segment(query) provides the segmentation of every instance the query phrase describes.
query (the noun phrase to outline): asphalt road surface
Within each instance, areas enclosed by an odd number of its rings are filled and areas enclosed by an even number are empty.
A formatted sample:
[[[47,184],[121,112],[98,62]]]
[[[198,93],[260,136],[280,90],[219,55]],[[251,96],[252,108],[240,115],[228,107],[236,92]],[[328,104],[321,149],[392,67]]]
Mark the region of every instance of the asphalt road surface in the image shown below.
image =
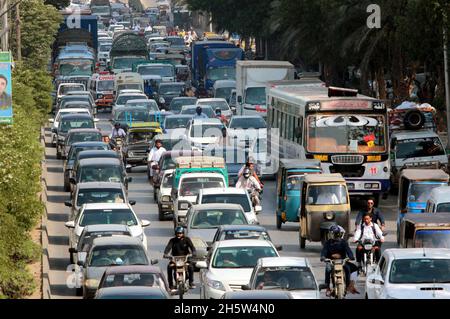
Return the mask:
[[[66,283],[72,273],[69,267],[68,240],[68,229],[63,225],[69,219],[69,208],[64,206],[64,201],[69,199],[69,193],[63,191],[63,161],[56,159],[55,150],[50,143],[50,131],[47,127],[45,131],[46,139],[46,157],[48,196],[47,208],[48,212],[48,221],[47,228],[49,239],[48,251],[50,268],[49,277],[51,294],[51,298],[81,298],[75,296],[75,289],[68,287]],[[152,189],[148,182],[146,175],[146,167],[135,167],[130,174],[134,179],[129,186],[129,199],[138,201],[134,208],[140,219],[151,220],[151,225],[145,229],[148,240],[148,250],[151,258],[156,258],[160,260],[159,265],[165,271],[167,263],[162,257],[164,248],[173,233],[173,226],[172,221],[158,221],[157,206],[153,200]],[[324,264],[319,261],[321,247],[320,243],[306,243],[306,249],[300,251],[298,237],[298,223],[288,223],[283,225],[281,230],[276,230],[275,217],[276,202],[275,193],[276,184],[273,180],[265,182],[265,187],[263,195],[263,211],[258,217],[260,223],[268,229],[271,237],[276,245],[282,245],[283,250],[279,253],[283,256],[297,256],[308,257],[313,267],[313,271],[320,283],[324,281]],[[387,200],[381,202],[380,208],[385,215],[388,234],[382,249],[396,247],[396,229],[395,218],[396,198],[392,196]],[[197,288],[190,291],[184,298],[199,299],[199,285],[198,273],[195,273],[195,281]],[[360,295],[348,295],[347,298],[364,298],[364,278],[360,277],[357,284]],[[364,204],[357,201],[352,201],[352,225],[357,212]],[[98,114],[102,125],[108,123],[109,113]],[[353,251],[355,246],[351,245]],[[323,298],[326,298],[323,292]]]

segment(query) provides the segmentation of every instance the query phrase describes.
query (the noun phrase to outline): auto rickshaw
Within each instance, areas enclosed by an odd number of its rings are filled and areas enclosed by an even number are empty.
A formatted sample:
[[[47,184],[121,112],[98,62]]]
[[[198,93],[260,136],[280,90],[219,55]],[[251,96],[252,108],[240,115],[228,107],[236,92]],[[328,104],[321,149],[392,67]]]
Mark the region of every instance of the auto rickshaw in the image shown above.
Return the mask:
[[[280,159],[279,169],[277,175],[277,199],[276,222],[277,228],[281,229],[282,224],[286,222],[299,222],[299,212],[303,177],[307,174],[318,174],[322,172],[320,164],[320,161],[312,160]]]
[[[346,182],[342,175],[338,174],[309,174],[304,176],[301,195],[300,216],[300,229],[299,236],[300,248],[305,248],[306,239],[313,242],[321,241],[322,245],[327,241],[329,230],[332,225],[338,225],[344,228],[346,233],[346,238],[348,239],[350,227],[350,200]]]
[[[450,248],[450,214],[446,213],[442,213],[432,214],[426,213],[424,214],[409,214],[403,218],[400,230],[400,247],[405,248]]]
[[[426,204],[432,190],[437,187],[449,185],[449,175],[442,170],[438,169],[405,169],[400,173],[399,183],[398,206],[397,231],[397,243],[400,244],[400,227],[402,220],[407,213],[424,213],[426,208]]]

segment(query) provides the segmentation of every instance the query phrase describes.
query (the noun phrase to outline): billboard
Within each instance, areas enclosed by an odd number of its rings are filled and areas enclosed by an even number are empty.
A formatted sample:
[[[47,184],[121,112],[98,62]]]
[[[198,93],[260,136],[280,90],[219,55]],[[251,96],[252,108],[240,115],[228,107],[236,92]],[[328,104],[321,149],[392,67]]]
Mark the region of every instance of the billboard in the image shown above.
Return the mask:
[[[12,93],[11,70],[11,56],[10,52],[0,52],[0,124],[12,124],[13,120],[12,99]]]

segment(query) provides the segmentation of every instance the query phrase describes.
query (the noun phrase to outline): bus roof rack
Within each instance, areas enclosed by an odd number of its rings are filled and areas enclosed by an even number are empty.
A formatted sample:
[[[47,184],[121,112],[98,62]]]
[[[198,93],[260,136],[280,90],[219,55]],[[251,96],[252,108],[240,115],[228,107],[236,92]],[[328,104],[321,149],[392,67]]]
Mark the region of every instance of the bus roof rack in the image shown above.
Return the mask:
[[[354,89],[342,88],[338,87],[334,87],[330,86],[328,89],[328,97],[356,97],[358,93],[358,90]]]

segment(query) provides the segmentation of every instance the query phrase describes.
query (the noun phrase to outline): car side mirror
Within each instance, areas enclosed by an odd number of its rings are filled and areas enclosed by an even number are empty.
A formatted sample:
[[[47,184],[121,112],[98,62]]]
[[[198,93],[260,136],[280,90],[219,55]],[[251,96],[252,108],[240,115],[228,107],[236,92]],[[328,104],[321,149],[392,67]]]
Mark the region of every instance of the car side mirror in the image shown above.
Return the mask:
[[[150,226],[151,222],[147,220],[141,220],[141,225],[142,227],[146,227]]]
[[[136,201],[134,200],[130,200],[129,203],[130,205],[134,206],[136,203]]]
[[[242,102],[242,96],[238,96],[237,99],[237,101],[240,105]]]
[[[65,223],[65,227],[70,228],[75,228],[75,222],[73,221],[69,221]]]
[[[48,119],[49,124],[50,123],[54,123],[54,119],[52,118],[50,119]]]
[[[199,261],[196,263],[196,267],[200,269],[206,269],[208,268],[207,263],[206,261]]]
[[[323,284],[319,284],[319,290],[323,290],[329,288],[329,286],[324,283]]]
[[[132,177],[127,177],[127,181],[130,182],[132,182]]]
[[[73,177],[72,176],[69,180],[71,184],[75,184],[73,185],[77,184],[77,182],[75,178]]]
[[[208,251],[210,251],[212,247],[210,246],[209,246],[205,249]]]
[[[152,259],[151,261],[151,265],[154,265],[159,263],[159,260],[157,259]]]
[[[246,285],[242,285],[241,288],[243,290],[251,290],[250,286],[247,284]]]
[[[84,266],[86,262],[87,252],[80,252],[78,255],[78,260],[77,264],[80,266]]]
[[[71,201],[66,201],[65,200],[64,205],[68,207],[72,207],[72,205]]]
[[[277,251],[282,251],[283,250],[283,246],[282,245],[279,245],[275,246],[275,247]]]
[[[57,133],[57,129],[56,128],[52,128],[51,131],[51,132],[56,134]]]

